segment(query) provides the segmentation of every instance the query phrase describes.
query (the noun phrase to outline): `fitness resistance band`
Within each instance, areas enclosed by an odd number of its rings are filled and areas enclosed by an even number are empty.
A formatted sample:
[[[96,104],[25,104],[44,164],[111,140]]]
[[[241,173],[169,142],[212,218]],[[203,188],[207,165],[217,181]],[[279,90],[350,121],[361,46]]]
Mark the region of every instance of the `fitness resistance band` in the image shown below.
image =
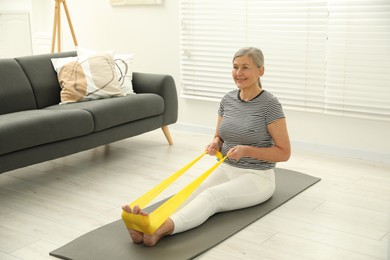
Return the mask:
[[[138,214],[129,213],[125,211],[122,212],[122,218],[127,228],[139,231],[148,234],[153,234],[170,216],[196,189],[219,165],[223,163],[227,156],[223,157],[224,156],[218,151],[215,156],[220,160],[189,184],[165,202],[152,212],[146,216]],[[137,205],[143,209],[159,194],[175,181],[206,154],[206,151],[184,167],[173,174],[156,186],[147,192],[129,205],[132,209]]]

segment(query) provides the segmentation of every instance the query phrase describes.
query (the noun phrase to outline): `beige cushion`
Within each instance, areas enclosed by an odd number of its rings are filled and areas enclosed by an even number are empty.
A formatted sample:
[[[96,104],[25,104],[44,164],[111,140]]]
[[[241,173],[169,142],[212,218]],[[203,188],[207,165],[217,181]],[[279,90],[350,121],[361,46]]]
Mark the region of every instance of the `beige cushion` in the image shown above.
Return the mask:
[[[88,56],[93,55],[99,53],[105,53],[110,54],[113,58],[115,62],[115,67],[118,81],[121,89],[126,95],[134,93],[132,83],[133,66],[135,54],[114,54],[114,50],[108,50],[100,52],[83,47],[77,46],[76,48],[78,56]]]
[[[104,53],[94,55],[52,59],[53,66],[57,72],[59,82],[62,89],[61,92],[61,104],[75,102],[114,97],[119,96],[124,96],[125,94],[121,89],[115,71],[115,63],[111,55]]]

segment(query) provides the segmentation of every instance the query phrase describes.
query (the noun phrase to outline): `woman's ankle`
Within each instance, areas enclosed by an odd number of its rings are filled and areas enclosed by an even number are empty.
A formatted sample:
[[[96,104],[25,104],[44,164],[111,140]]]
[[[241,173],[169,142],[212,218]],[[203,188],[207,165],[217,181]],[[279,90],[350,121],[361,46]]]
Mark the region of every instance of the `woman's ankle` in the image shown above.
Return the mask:
[[[143,239],[143,243],[147,246],[152,246],[156,245],[159,241],[159,240],[165,236],[172,234],[174,229],[174,224],[172,220],[170,219],[168,219],[154,234],[148,235],[144,234]]]

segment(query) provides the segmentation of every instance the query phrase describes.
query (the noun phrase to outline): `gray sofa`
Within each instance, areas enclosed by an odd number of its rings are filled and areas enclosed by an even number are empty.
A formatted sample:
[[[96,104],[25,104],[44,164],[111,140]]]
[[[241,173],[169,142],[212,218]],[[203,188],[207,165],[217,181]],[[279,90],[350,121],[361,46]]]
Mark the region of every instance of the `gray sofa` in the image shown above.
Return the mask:
[[[162,128],[169,144],[172,143],[167,126],[177,121],[178,105],[175,82],[171,76],[145,73],[133,73],[133,88],[136,94],[131,94],[124,97],[118,97],[60,105],[60,88],[56,74],[51,62],[51,58],[59,58],[71,56],[76,56],[76,52],[63,52],[65,53],[47,54],[23,57],[11,59],[0,59],[0,173],[41,162],[54,159],[82,151],[141,134],[155,129]]]

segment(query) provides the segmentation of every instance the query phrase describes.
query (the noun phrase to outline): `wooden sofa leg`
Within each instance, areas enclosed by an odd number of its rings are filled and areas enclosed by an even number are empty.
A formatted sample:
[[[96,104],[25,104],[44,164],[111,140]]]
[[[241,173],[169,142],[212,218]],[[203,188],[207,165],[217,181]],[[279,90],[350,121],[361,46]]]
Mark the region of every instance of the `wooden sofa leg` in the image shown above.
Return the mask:
[[[171,145],[173,144],[173,143],[169,130],[168,126],[162,126],[161,128],[170,146]]]

